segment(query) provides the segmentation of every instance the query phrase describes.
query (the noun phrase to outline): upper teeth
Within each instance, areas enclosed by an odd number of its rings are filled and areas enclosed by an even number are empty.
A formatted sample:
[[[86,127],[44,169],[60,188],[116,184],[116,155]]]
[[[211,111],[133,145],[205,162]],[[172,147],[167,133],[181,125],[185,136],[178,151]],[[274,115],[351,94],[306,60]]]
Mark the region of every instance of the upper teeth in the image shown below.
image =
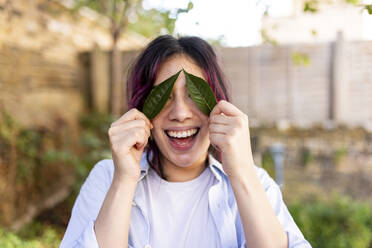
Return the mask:
[[[195,128],[193,129],[182,131],[167,131],[168,135],[172,137],[179,138],[183,138],[188,137],[194,135],[197,131],[197,129]]]

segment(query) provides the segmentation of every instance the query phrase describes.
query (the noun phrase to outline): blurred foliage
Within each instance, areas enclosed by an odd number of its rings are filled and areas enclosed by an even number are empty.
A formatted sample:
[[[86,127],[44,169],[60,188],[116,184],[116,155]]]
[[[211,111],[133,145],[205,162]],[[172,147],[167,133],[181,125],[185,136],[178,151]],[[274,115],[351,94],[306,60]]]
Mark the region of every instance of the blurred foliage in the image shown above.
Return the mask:
[[[25,179],[31,178],[28,170],[30,170],[38,164],[57,163],[67,164],[73,166],[76,170],[78,178],[81,180],[85,179],[94,164],[102,159],[111,158],[111,152],[109,142],[107,135],[108,129],[115,118],[108,114],[88,113],[81,116],[79,120],[81,132],[78,138],[79,142],[78,147],[79,152],[72,150],[69,146],[58,148],[49,147],[42,153],[39,152],[41,136],[40,133],[34,130],[22,130],[17,137],[18,157],[18,168],[20,176]],[[52,133],[48,133],[51,139],[56,138]],[[76,187],[80,188],[81,181]]]
[[[366,10],[368,13],[368,14],[372,15],[372,4],[362,4],[364,3],[360,0],[345,0],[346,2],[346,3],[354,5],[362,8],[362,10]]]
[[[341,147],[339,148],[334,152],[333,157],[333,162],[335,166],[339,165],[346,156],[348,151],[346,147]]]
[[[311,31],[312,36],[317,36],[318,35],[318,31],[314,29],[312,30]]]
[[[219,47],[223,46],[224,43],[226,39],[225,35],[221,35],[215,38],[208,38],[206,39],[209,44],[215,47],[217,46],[221,46]]]
[[[261,161],[261,165],[272,178],[275,178],[275,167],[274,160],[271,153],[270,153],[269,149],[266,149],[262,154]]]
[[[65,164],[70,164],[75,165],[77,157],[71,150],[69,137],[62,137],[63,130],[66,126],[61,125],[61,130],[54,131],[42,127],[38,128],[30,128],[24,127],[20,124],[6,111],[2,109],[2,121],[0,124],[0,138],[1,156],[9,165],[15,164],[16,172],[16,182],[20,184],[25,183],[31,185],[41,180],[34,180],[38,178],[38,169],[49,163],[61,162]],[[59,148],[59,150],[54,149]]]
[[[175,28],[175,24],[179,15],[183,13],[187,13],[194,7],[191,1],[186,8],[179,8],[174,10],[158,9],[146,9],[140,8],[129,20],[128,29],[149,38],[164,34],[174,34]]]
[[[347,3],[355,5],[359,4],[359,0],[345,0],[346,2]]]
[[[365,8],[370,15],[372,15],[372,4],[368,5],[366,5]]]
[[[0,126],[0,145],[2,162],[11,166],[6,166],[14,169],[15,181],[18,187],[13,187],[17,197],[26,197],[22,202],[27,203],[32,201],[33,197],[37,197],[49,182],[59,174],[55,174],[51,168],[62,168],[75,171],[76,180],[71,194],[66,201],[64,209],[68,209],[70,211],[81,186],[91,169],[100,159],[111,158],[111,152],[109,142],[107,135],[108,129],[114,120],[112,116],[107,114],[89,113],[82,115],[79,120],[80,128],[79,136],[74,138],[80,142],[72,147],[67,127],[63,126],[54,130],[43,128],[27,128],[22,126],[14,120],[9,113],[3,110],[2,112]],[[27,247],[31,244],[36,246],[29,247],[39,247],[39,243],[33,241],[32,238],[27,238],[27,242],[21,238],[17,238],[12,234],[2,230],[1,242],[7,240],[7,246],[0,244],[0,247],[13,247],[11,242],[15,241],[15,246],[20,247]],[[61,218],[55,218],[60,223],[64,223],[69,216]],[[36,238],[43,240],[41,232]],[[48,178],[45,173],[52,176]],[[45,176],[40,177],[40,173]],[[7,202],[8,205],[13,203]]]
[[[77,167],[79,176],[81,180],[85,179],[94,164],[96,164],[100,160],[108,158],[111,159],[111,151],[108,137],[107,133],[111,123],[115,121],[115,119],[112,115],[108,114],[103,114],[95,112],[85,114],[80,117],[80,127],[82,132],[79,139],[79,144],[82,148],[83,151],[81,156]],[[80,189],[80,185],[76,186]]]
[[[121,30],[126,28],[128,20],[128,15],[133,12],[141,6],[143,0],[73,0],[74,4],[74,9],[77,10],[83,7],[87,7],[109,18],[111,22],[111,31],[114,33],[120,34]]]
[[[115,31],[120,33],[124,30],[127,29],[142,35],[145,37],[150,38],[163,34],[174,34],[176,20],[180,14],[187,13],[193,8],[193,4],[190,0],[186,8],[166,9],[157,9],[153,8],[149,9],[144,9],[142,5],[142,0],[131,1],[127,0],[74,0],[75,4],[75,9],[79,9],[83,7],[87,7],[110,18],[115,27],[119,29]]]
[[[308,203],[304,202],[297,202],[289,206],[289,210],[298,226],[306,238],[314,248],[351,248],[368,248],[372,247],[372,208],[368,204],[357,202],[348,197],[335,195],[328,200],[315,199]]]
[[[313,13],[315,13],[319,11],[319,3],[322,1],[314,0],[308,0],[304,2],[303,9],[304,12]],[[371,16],[372,14],[372,4],[363,4],[363,2],[359,0],[345,0],[346,3],[349,4],[353,5],[357,7],[361,7],[362,10],[366,10]],[[330,4],[332,4],[332,1],[329,1]],[[323,0],[322,4],[324,2]]]
[[[23,230],[19,233],[8,231],[4,229],[0,228],[0,247],[3,248],[21,248],[19,247],[26,248],[56,248],[59,246],[61,238],[53,228],[49,227],[43,225],[35,222],[32,226],[27,226],[27,230]]]
[[[23,127],[15,121],[9,113],[3,111],[0,126],[0,141],[1,153],[8,153],[13,148],[16,156],[15,160],[17,164],[16,169],[16,178],[18,184],[27,185],[27,190],[38,191],[36,185],[39,181],[38,168],[50,164],[60,164],[75,169],[77,177],[74,185],[72,194],[65,201],[63,209],[68,209],[68,215],[64,216],[62,222],[68,221],[70,211],[82,184],[93,166],[101,159],[111,158],[111,152],[109,142],[107,135],[108,129],[114,120],[112,116],[108,114],[88,113],[81,116],[79,122],[81,131],[78,138],[79,142],[77,151],[65,144],[55,145],[60,142],[57,134],[63,130],[30,129]],[[63,234],[65,227],[61,228],[54,227],[35,221],[23,228],[18,233],[7,231],[0,227],[0,247],[9,248],[17,247],[44,248],[58,247]],[[56,217],[50,216],[49,219],[55,219],[61,224],[61,217]],[[10,160],[6,155],[1,157]],[[13,142],[15,147],[11,148]],[[58,211],[54,214],[59,214]]]
[[[5,141],[9,144],[11,141],[12,136],[15,130],[16,130],[19,128],[19,124],[15,121],[9,113],[5,111],[2,111],[2,115],[0,129],[0,138],[4,141]]]
[[[266,30],[262,29],[261,30],[261,34],[262,40],[264,44],[268,44],[276,46],[278,45],[278,41],[271,37],[270,36],[267,32]]]
[[[293,53],[292,54],[292,59],[293,63],[297,66],[305,66],[307,67],[311,65],[311,63],[308,54],[305,53],[295,52]]]
[[[305,1],[304,4],[303,11],[305,12],[314,13],[318,11],[318,6],[319,2],[316,0],[308,0],[310,1]]]
[[[307,167],[310,163],[314,161],[314,156],[309,148],[305,147],[302,147],[300,151],[300,163],[303,167]]]

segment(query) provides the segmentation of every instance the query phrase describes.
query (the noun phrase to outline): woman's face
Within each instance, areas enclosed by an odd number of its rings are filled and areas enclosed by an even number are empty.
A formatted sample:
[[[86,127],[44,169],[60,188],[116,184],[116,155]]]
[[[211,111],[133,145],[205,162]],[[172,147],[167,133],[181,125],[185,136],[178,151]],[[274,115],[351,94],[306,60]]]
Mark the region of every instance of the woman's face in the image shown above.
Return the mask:
[[[163,166],[177,166],[182,167],[195,166],[199,166],[204,163],[207,156],[208,148],[210,144],[208,126],[208,116],[201,111],[189,96],[186,87],[185,75],[181,72],[176,81],[172,92],[170,98],[160,113],[152,121],[153,127],[152,131],[153,137],[161,153],[161,161]],[[203,73],[202,69],[198,67],[194,61],[185,55],[176,55],[171,57],[162,64],[158,72],[155,85],[159,84],[163,81],[176,73],[183,68],[188,72],[201,78],[205,79]]]

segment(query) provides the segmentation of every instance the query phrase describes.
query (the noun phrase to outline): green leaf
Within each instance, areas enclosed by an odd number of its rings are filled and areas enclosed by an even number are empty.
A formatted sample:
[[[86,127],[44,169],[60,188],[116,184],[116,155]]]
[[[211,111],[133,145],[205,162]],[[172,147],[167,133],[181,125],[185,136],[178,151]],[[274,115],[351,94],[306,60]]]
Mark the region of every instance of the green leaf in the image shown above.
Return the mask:
[[[311,65],[311,62],[309,57],[307,53],[294,52],[292,55],[292,59],[293,63],[297,66],[305,66],[307,67]]]
[[[181,70],[175,74],[162,82],[154,88],[146,99],[143,108],[143,113],[151,120],[160,112],[168,100],[173,88],[174,84],[178,77],[181,71]]]
[[[368,12],[369,15],[372,15],[372,4],[368,5],[366,5],[365,8]]]
[[[354,5],[358,5],[359,4],[359,0],[346,0],[346,3]]]
[[[318,3],[320,3],[316,0],[309,0],[304,3],[304,7],[303,11],[306,12],[314,13],[318,11]]]
[[[208,84],[205,80],[201,78],[188,73],[183,69],[184,75],[185,73],[186,83],[186,87],[189,94],[192,100],[194,101],[201,111],[207,115],[209,115],[212,110],[217,103],[216,100],[215,96],[212,90]]]

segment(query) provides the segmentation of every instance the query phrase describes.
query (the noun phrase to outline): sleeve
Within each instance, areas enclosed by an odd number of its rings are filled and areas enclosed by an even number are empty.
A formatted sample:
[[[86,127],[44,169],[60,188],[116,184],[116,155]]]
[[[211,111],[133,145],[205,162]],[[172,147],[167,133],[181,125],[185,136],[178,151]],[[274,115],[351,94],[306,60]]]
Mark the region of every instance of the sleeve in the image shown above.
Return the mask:
[[[273,179],[269,176],[265,170],[261,168],[257,168],[260,179],[263,184],[265,191],[274,210],[276,216],[283,227],[287,235],[288,239],[288,248],[311,248],[310,244],[304,237],[302,233],[296,224],[288,210],[283,200],[282,194],[280,188]]]
[[[69,222],[65,233],[59,248],[99,248],[94,229],[94,224],[106,194],[111,184],[113,169],[113,164],[108,162],[110,160],[100,160],[93,168],[82,186],[74,204]]]

